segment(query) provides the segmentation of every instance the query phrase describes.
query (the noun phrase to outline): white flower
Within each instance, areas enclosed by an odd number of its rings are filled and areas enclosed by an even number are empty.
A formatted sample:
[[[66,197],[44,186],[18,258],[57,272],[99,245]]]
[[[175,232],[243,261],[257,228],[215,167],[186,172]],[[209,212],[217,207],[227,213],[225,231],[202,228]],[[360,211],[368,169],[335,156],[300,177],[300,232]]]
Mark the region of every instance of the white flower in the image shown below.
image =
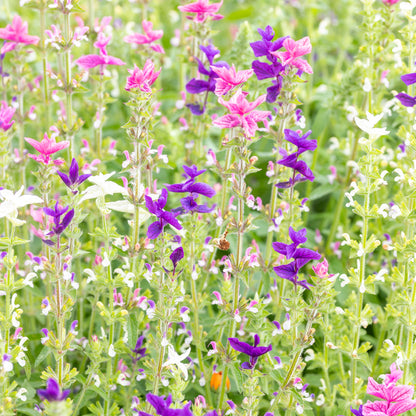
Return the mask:
[[[395,347],[393,343],[390,339],[386,339],[385,338],[384,343],[386,343],[388,347],[387,346],[386,351],[390,351],[394,349],[394,347]]]
[[[315,357],[314,351],[311,349],[307,349],[305,353],[306,353],[306,355],[304,359],[305,363],[306,362],[313,360]]]
[[[372,90],[371,82],[370,81],[368,77],[366,77],[364,81],[363,90],[366,92],[368,92]]]
[[[321,394],[323,393],[319,394],[316,401],[316,405],[318,406],[322,406],[325,402],[325,398],[323,394]]]
[[[348,275],[342,274],[341,273],[340,277],[339,277],[342,282],[341,283],[341,287],[343,287],[347,285],[350,281],[348,277],[346,276]]]
[[[25,394],[27,391],[28,390],[24,388],[20,388],[16,393],[16,398],[21,400],[22,401],[26,401],[27,399],[26,395]]]
[[[130,381],[127,378],[125,374],[121,373],[118,377],[117,379],[117,383],[123,386],[127,386],[130,385]]]
[[[106,252],[104,252],[102,263],[103,268],[104,267],[108,267],[111,264],[108,257],[108,253]]]
[[[383,216],[383,218],[386,218],[388,216],[388,212],[385,211],[388,210],[389,210],[389,206],[387,204],[383,203],[379,208],[377,212],[378,214]]]
[[[23,282],[23,283],[25,286],[29,286],[33,288],[34,288],[33,282],[32,280],[37,277],[36,273],[32,272],[31,272],[27,274]]]
[[[177,354],[172,345],[168,345],[168,359],[163,365],[163,367],[166,367],[170,365],[176,365],[181,372],[183,373],[185,381],[186,380],[188,379],[188,365],[183,364],[182,361],[186,359],[189,355],[191,350],[190,348],[186,350],[183,354],[179,355]]]
[[[100,379],[98,375],[99,374],[94,374],[92,378],[94,379],[94,383],[96,387],[99,387],[101,383]]]
[[[96,280],[96,276],[92,269],[88,268],[86,269],[84,269],[84,271],[88,276],[87,280],[87,284],[91,282]]]
[[[111,344],[108,351],[108,355],[112,358],[116,355],[115,351],[114,346],[115,345]]]
[[[19,226],[25,223],[25,221],[17,219],[18,212],[18,208],[33,204],[43,203],[43,201],[40,197],[33,195],[22,195],[24,188],[23,186],[15,193],[12,191],[5,189],[0,190],[0,198],[3,202],[0,203],[0,218],[6,217],[14,226]]]
[[[394,219],[402,215],[400,208],[396,205],[393,205],[390,210],[389,215],[390,217]]]
[[[79,202],[84,201],[88,199],[95,199],[99,197],[103,198],[107,195],[112,195],[117,193],[128,194],[125,188],[111,181],[108,181],[109,178],[115,174],[115,172],[110,173],[105,175],[101,173],[95,176],[88,177],[88,180],[94,184],[86,189],[82,192],[82,196]]]

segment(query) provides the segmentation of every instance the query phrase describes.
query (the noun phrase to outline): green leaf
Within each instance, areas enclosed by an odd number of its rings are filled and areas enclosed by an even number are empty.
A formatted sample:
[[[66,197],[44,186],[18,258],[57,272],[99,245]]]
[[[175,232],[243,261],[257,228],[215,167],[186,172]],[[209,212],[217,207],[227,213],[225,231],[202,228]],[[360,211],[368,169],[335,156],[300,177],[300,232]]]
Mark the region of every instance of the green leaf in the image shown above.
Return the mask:
[[[327,183],[329,184],[324,184],[319,186],[312,191],[309,198],[311,201],[314,200],[319,199],[337,190],[338,190],[338,186],[335,184],[331,184]]]
[[[236,384],[237,389],[239,392],[243,392],[242,391],[243,382],[244,382],[241,370],[239,368],[239,364],[236,364],[230,368],[232,374],[233,380]]]
[[[36,359],[34,365],[35,368],[39,367],[39,366],[47,357],[51,352],[51,349],[45,346],[43,348]]]

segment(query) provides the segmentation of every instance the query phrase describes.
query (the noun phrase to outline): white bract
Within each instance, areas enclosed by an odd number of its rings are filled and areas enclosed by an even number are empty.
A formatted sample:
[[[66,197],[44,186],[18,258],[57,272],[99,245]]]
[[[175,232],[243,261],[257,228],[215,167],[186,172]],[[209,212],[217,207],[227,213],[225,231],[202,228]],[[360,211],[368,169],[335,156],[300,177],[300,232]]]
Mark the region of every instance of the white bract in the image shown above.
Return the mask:
[[[23,186],[14,194],[13,191],[5,189],[0,190],[0,198],[3,202],[0,203],[0,218],[6,217],[14,226],[20,226],[26,222],[17,218],[18,212],[18,208],[33,204],[43,203],[43,201],[40,197],[33,195],[22,195],[24,188]]]
[[[188,365],[187,365],[181,362],[184,360],[189,356],[191,349],[189,348],[182,354],[180,355],[175,351],[172,345],[168,345],[168,360],[163,364],[163,368],[172,365],[176,365],[181,372],[183,373],[185,381],[186,380],[188,379]]]
[[[373,127],[383,118],[383,114],[377,115],[375,116],[368,112],[367,113],[367,119],[361,119],[355,116],[355,121],[358,127],[363,131],[367,133],[370,137],[375,138],[380,137],[389,133],[385,128],[377,128]]]
[[[87,179],[94,184],[89,187],[82,192],[82,196],[80,202],[90,199],[104,198],[107,195],[112,195],[117,193],[128,194],[125,188],[119,185],[114,182],[107,180],[116,173],[112,172],[105,175],[101,173],[95,176],[92,176]]]

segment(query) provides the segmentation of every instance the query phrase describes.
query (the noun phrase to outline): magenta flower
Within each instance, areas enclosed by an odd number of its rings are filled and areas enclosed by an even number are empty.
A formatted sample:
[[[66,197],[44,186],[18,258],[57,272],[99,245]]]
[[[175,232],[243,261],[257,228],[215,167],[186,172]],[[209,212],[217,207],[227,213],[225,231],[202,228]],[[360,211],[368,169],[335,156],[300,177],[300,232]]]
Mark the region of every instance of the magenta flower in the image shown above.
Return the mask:
[[[159,39],[163,36],[163,30],[153,30],[153,23],[149,21],[143,20],[142,23],[144,34],[136,33],[126,36],[123,40],[128,43],[143,44],[149,44],[150,48],[156,52],[161,53],[166,53],[161,45],[154,44],[155,41]]]
[[[151,86],[156,80],[160,74],[161,70],[155,71],[154,63],[149,59],[144,64],[143,71],[134,64],[134,70],[128,70],[131,76],[127,78],[127,82],[125,88],[128,92],[133,89],[138,89],[144,92],[149,93],[152,91]]]
[[[403,372],[396,367],[394,362],[390,367],[390,374],[387,374],[382,384],[377,383],[371,376],[368,380],[367,393],[376,397],[383,399],[385,401],[379,401],[373,402],[367,401],[367,403],[363,405],[363,416],[395,416],[403,413],[416,407],[416,400],[412,400],[414,392],[414,386],[406,385],[396,385],[397,381],[402,377]]]
[[[313,74],[313,70],[306,60],[299,58],[302,56],[311,53],[312,48],[309,37],[304,37],[298,41],[288,38],[283,41],[283,46],[287,50],[284,52],[271,52],[271,54],[277,57],[281,60],[283,65],[290,65],[295,67],[309,74]]]
[[[218,76],[215,87],[215,93],[218,97],[226,94],[235,87],[247,81],[252,75],[254,71],[252,69],[248,70],[236,71],[234,63],[231,68],[223,67],[212,66],[211,68]]]
[[[64,141],[57,143],[53,135],[50,139],[47,133],[45,133],[44,138],[39,142],[33,139],[29,138],[24,139],[42,155],[38,156],[29,154],[29,157],[37,161],[45,164],[49,164],[52,160],[49,156],[53,154],[68,147],[69,145],[69,141]]]
[[[23,21],[19,15],[14,15],[13,21],[11,25],[7,25],[6,28],[0,28],[0,39],[8,40],[9,42],[4,45],[1,50],[0,53],[5,53],[15,49],[19,43],[28,45],[29,44],[34,44],[36,45],[39,41],[39,37],[33,36],[28,35],[28,23]]]
[[[12,118],[15,112],[15,110],[13,107],[9,107],[5,101],[1,101],[0,112],[0,130],[6,131],[14,124],[14,120],[12,120]]]
[[[106,65],[116,65],[118,66],[126,64],[121,59],[111,56],[107,54],[106,48],[112,37],[106,37],[103,33],[99,33],[97,41],[93,45],[99,49],[100,53],[99,55],[94,54],[84,55],[74,62],[84,69],[90,69],[100,65],[102,72]]]
[[[88,55],[84,55],[74,62],[84,69],[90,69],[100,65],[104,67],[108,65],[116,65],[120,66],[126,64],[121,59],[108,55],[101,55],[90,54]]]
[[[219,10],[223,3],[223,0],[220,1],[219,3],[209,4],[209,0],[197,0],[196,2],[181,6],[178,7],[180,11],[187,13],[192,13],[197,14],[193,18],[189,16],[186,17],[196,22],[201,23],[205,21],[209,16],[214,20],[219,20],[223,18],[223,16],[219,14],[215,14]]]
[[[390,5],[390,6],[395,4],[399,2],[401,0],[382,0],[384,4],[389,5]]]
[[[248,102],[245,97],[249,94],[240,90],[235,93],[232,98],[227,102],[220,97],[219,99],[219,103],[225,106],[231,114],[225,115],[214,120],[213,124],[222,128],[242,127],[246,135],[250,137],[254,136],[259,127],[257,123],[260,121],[266,121],[271,111],[265,111],[253,110],[265,101],[266,95],[262,95],[253,102]]]

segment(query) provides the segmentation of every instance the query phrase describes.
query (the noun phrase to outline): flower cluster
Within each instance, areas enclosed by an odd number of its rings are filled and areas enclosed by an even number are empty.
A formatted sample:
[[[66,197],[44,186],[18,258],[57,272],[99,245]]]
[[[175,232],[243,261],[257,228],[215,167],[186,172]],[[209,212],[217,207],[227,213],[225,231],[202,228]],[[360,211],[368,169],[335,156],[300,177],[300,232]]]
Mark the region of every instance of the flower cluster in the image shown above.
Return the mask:
[[[215,56],[219,55],[220,51],[216,49],[211,43],[207,46],[200,45],[201,50],[205,55],[209,65],[207,69],[203,63],[199,58],[195,57],[195,58],[198,63],[198,70],[199,74],[207,77],[207,79],[192,78],[186,85],[186,91],[191,94],[198,94],[205,92],[205,97],[203,105],[197,104],[187,104],[188,107],[194,115],[200,115],[205,112],[208,94],[210,92],[215,92],[216,88],[216,81],[219,76],[213,68],[229,68],[228,62],[220,61],[214,62]]]
[[[293,177],[287,182],[279,183],[275,186],[279,188],[286,188],[294,186],[298,182],[308,180],[312,182],[314,179],[314,175],[306,162],[298,159],[301,154],[307,151],[314,151],[317,146],[317,140],[308,140],[308,138],[312,132],[310,130],[301,137],[299,131],[293,131],[285,128],[284,132],[286,141],[290,142],[298,148],[296,152],[289,154],[284,149],[280,149],[280,154],[284,157],[278,161],[278,164],[285,166],[293,170]]]
[[[259,28],[258,32],[263,39],[250,44],[255,57],[260,57],[265,56],[269,63],[256,60],[252,62],[252,67],[256,75],[258,80],[272,79],[272,85],[267,88],[267,102],[272,103],[276,101],[280,93],[283,83],[283,77],[287,72],[287,68],[294,67],[298,69],[300,75],[303,71],[311,75],[312,69],[306,60],[299,58],[302,56],[311,52],[310,38],[306,37],[298,41],[294,41],[287,36],[279,38],[273,41],[275,33],[271,27],[268,26],[263,30]],[[283,46],[287,50],[283,52],[279,51]]]
[[[279,277],[290,281],[296,286],[298,285],[310,290],[311,285],[305,280],[298,280],[299,278],[298,274],[300,269],[310,261],[313,260],[318,260],[322,257],[319,253],[307,248],[299,248],[298,246],[306,242],[307,241],[306,234],[306,228],[302,229],[297,232],[291,227],[289,229],[289,236],[293,243],[288,244],[277,242],[272,243],[273,249],[280,254],[286,256],[286,259],[293,259],[293,261],[288,264],[276,266],[274,270]]]

